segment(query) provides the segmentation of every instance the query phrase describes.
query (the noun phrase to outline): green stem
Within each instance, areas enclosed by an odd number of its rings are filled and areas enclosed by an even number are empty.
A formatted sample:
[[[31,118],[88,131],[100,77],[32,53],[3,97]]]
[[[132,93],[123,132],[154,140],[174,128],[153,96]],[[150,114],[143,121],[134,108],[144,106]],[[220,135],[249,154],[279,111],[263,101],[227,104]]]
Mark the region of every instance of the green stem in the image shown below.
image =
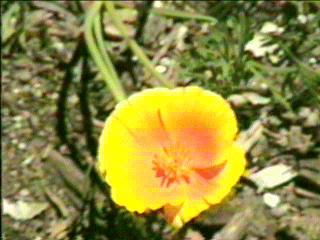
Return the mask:
[[[157,71],[152,63],[148,58],[143,51],[136,42],[131,38],[130,37],[125,27],[121,21],[120,20],[115,10],[114,5],[112,1],[106,1],[105,4],[107,8],[112,20],[114,24],[125,39],[131,49],[136,55],[143,65],[149,70],[152,75],[158,79],[161,83],[167,87],[171,88],[173,87],[173,83],[169,82],[164,76]]]
[[[93,38],[92,28],[94,21],[95,16],[97,16],[101,7],[103,2],[94,2],[93,5],[89,11],[88,15],[86,16],[85,27],[85,36],[88,48],[91,55],[99,69],[104,79],[110,90],[118,102],[119,101],[123,100],[127,97],[126,96],[125,92],[118,78],[116,77],[112,74],[112,70],[109,69],[99,51],[95,43],[94,36]],[[106,51],[105,54],[107,54]]]
[[[217,23],[217,19],[213,17],[192,12],[177,10],[173,9],[161,8],[152,8],[151,10],[150,8],[150,13],[155,14],[160,16],[177,18],[184,19],[192,19],[202,21],[206,21],[212,23],[213,25]],[[119,2],[114,3],[118,6],[125,8],[133,8],[126,5],[119,1]]]
[[[103,38],[101,27],[101,15],[99,14],[95,17],[94,22],[94,32],[97,42],[98,47],[100,51],[102,57],[110,72],[114,78],[119,79],[119,78],[115,69],[107,52]]]
[[[209,16],[203,15],[196,13],[182,11],[169,9],[161,8],[153,8],[152,10],[151,8],[151,13],[153,13],[162,16],[168,17],[172,17],[186,19],[191,19],[203,21],[207,21],[213,23],[211,24],[216,24],[217,22],[218,21],[214,18]]]

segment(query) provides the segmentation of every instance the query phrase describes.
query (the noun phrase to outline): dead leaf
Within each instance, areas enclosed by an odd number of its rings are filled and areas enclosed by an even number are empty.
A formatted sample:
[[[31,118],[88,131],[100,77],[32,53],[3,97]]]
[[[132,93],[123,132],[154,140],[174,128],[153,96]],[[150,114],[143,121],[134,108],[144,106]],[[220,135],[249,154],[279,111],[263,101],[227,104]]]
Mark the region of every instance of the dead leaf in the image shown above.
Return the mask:
[[[271,189],[287,182],[293,179],[298,174],[294,171],[293,171],[291,167],[284,164],[279,164],[273,166],[267,167],[255,173],[250,175],[248,178],[254,182],[259,188],[259,190],[267,189]]]
[[[232,104],[232,105],[236,107],[240,107],[248,103],[250,103],[253,105],[265,105],[269,103],[270,102],[270,98],[264,97],[256,93],[252,92],[245,92],[241,94],[237,94],[231,95],[228,97],[228,99]]]
[[[257,120],[252,124],[248,130],[240,132],[237,142],[246,152],[250,150],[253,145],[260,139],[263,133],[263,126],[260,120]]]
[[[304,120],[303,125],[306,127],[311,127],[320,126],[320,111],[317,109],[312,110],[311,108],[310,108],[305,107],[301,108],[298,115]]]
[[[246,104],[247,104],[248,101],[243,95],[239,94],[233,94],[228,97],[228,101],[235,107],[240,107]]]
[[[266,45],[268,41],[268,37],[263,34],[260,33],[256,33],[251,41],[248,42],[245,46],[245,50],[250,52],[256,57],[262,57],[268,55],[266,54],[271,54],[275,52],[279,47],[277,44]]]
[[[27,202],[20,200],[16,202],[12,202],[6,199],[3,199],[3,214],[6,214],[17,220],[26,220],[31,219],[38,215],[48,208],[48,203],[44,202]]]
[[[246,44],[245,49],[246,51],[250,51],[255,57],[263,57],[268,55],[271,62],[275,64],[279,62],[280,60],[280,55],[283,54],[280,50],[279,53],[275,54],[276,50],[280,49],[278,44],[268,44],[268,42],[271,38],[272,35],[279,35],[284,32],[284,28],[279,26],[274,23],[270,22],[265,22],[264,24],[258,33],[254,34],[254,35],[253,39]]]
[[[252,92],[247,92],[242,95],[253,105],[265,105],[269,103],[270,102],[270,98],[267,98],[260,95],[256,93]]]
[[[260,31],[262,33],[268,34],[270,33],[277,34],[281,34],[284,30],[284,28],[282,27],[280,27],[274,23],[270,22],[265,22]]]

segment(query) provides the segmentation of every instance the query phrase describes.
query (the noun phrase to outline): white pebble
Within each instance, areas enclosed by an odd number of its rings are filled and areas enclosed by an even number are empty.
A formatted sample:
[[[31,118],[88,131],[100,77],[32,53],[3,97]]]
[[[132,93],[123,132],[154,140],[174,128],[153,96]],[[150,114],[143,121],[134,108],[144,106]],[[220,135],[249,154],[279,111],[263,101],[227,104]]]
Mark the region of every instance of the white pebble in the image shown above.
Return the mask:
[[[166,67],[162,65],[158,65],[158,67],[157,65],[155,69],[160,73],[165,73],[167,69]]]
[[[280,202],[281,201],[279,196],[276,194],[269,193],[265,193],[263,196],[263,200],[265,204],[271,208],[274,208],[278,206]]]

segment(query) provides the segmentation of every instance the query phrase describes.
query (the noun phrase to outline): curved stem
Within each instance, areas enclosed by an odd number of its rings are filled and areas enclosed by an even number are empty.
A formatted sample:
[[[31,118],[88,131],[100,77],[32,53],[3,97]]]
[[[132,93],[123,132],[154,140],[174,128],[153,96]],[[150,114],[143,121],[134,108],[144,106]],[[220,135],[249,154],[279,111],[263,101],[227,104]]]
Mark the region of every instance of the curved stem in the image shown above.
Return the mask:
[[[127,97],[126,96],[125,92],[118,78],[116,77],[112,74],[112,70],[109,69],[99,51],[95,43],[94,36],[93,38],[92,28],[94,21],[95,16],[98,14],[103,2],[94,2],[86,18],[85,25],[85,36],[87,43],[88,48],[90,53],[99,69],[104,79],[110,90],[118,102],[119,101],[123,100]],[[111,60],[110,63],[111,65]]]
[[[112,1],[106,1],[105,4],[107,8],[112,20],[114,24],[120,32],[127,42],[132,51],[133,51],[144,66],[149,70],[152,75],[158,79],[161,83],[167,87],[171,88],[174,87],[172,82],[170,82],[161,74],[157,71],[152,63],[148,58],[140,47],[136,42],[136,41],[131,38],[130,37],[125,27],[119,18],[115,10],[114,5]]]
[[[104,43],[103,38],[101,27],[101,14],[97,14],[97,15],[94,20],[94,32],[97,42],[98,47],[105,63],[108,67],[110,71],[114,78],[119,79],[119,78],[115,69],[108,54],[107,55],[107,50]]]

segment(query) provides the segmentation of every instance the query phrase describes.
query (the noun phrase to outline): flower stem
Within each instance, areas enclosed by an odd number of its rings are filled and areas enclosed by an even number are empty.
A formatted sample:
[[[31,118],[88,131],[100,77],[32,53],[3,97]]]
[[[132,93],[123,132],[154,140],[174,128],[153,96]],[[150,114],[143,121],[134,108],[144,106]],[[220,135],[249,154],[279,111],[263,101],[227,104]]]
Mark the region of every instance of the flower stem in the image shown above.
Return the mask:
[[[192,19],[200,21],[204,21],[209,22],[214,25],[218,22],[216,18],[210,16],[204,15],[194,12],[184,11],[159,7],[160,8],[151,8],[150,11],[151,14],[155,14],[160,16],[176,18],[185,19]],[[115,2],[116,5],[119,6],[126,8],[133,8],[119,1]]]
[[[115,69],[112,63],[108,54],[107,55],[107,50],[104,43],[102,34],[101,25],[101,15],[99,14],[98,13],[94,20],[94,32],[97,42],[98,47],[105,63],[110,71],[110,72],[114,78],[119,79],[119,78]]]
[[[208,16],[196,13],[189,12],[176,10],[174,9],[157,8],[153,8],[152,10],[151,8],[151,13],[153,13],[161,16],[177,18],[188,19],[192,19],[202,21],[206,21],[216,25],[217,21],[215,18]]]
[[[98,48],[95,43],[95,41],[92,30],[92,27],[95,21],[95,18],[98,14],[103,2],[97,2],[94,2],[86,17],[85,26],[85,36],[88,48],[91,55],[99,69],[107,85],[117,101],[125,100],[126,96],[125,92],[116,74],[112,64],[106,52],[104,52],[102,56]],[[95,33],[101,34],[100,24],[95,24]],[[101,44],[101,39],[101,35],[96,38],[100,38],[98,41],[100,44],[98,42],[101,51],[103,51]]]
[[[174,87],[172,82],[170,82],[161,74],[157,71],[152,63],[148,58],[140,47],[136,42],[136,41],[131,38],[130,37],[125,27],[119,18],[115,10],[114,5],[112,1],[106,1],[105,4],[112,20],[114,24],[125,39],[127,43],[131,49],[136,55],[142,64],[149,70],[152,75],[158,79],[161,83],[167,87],[171,88]]]

